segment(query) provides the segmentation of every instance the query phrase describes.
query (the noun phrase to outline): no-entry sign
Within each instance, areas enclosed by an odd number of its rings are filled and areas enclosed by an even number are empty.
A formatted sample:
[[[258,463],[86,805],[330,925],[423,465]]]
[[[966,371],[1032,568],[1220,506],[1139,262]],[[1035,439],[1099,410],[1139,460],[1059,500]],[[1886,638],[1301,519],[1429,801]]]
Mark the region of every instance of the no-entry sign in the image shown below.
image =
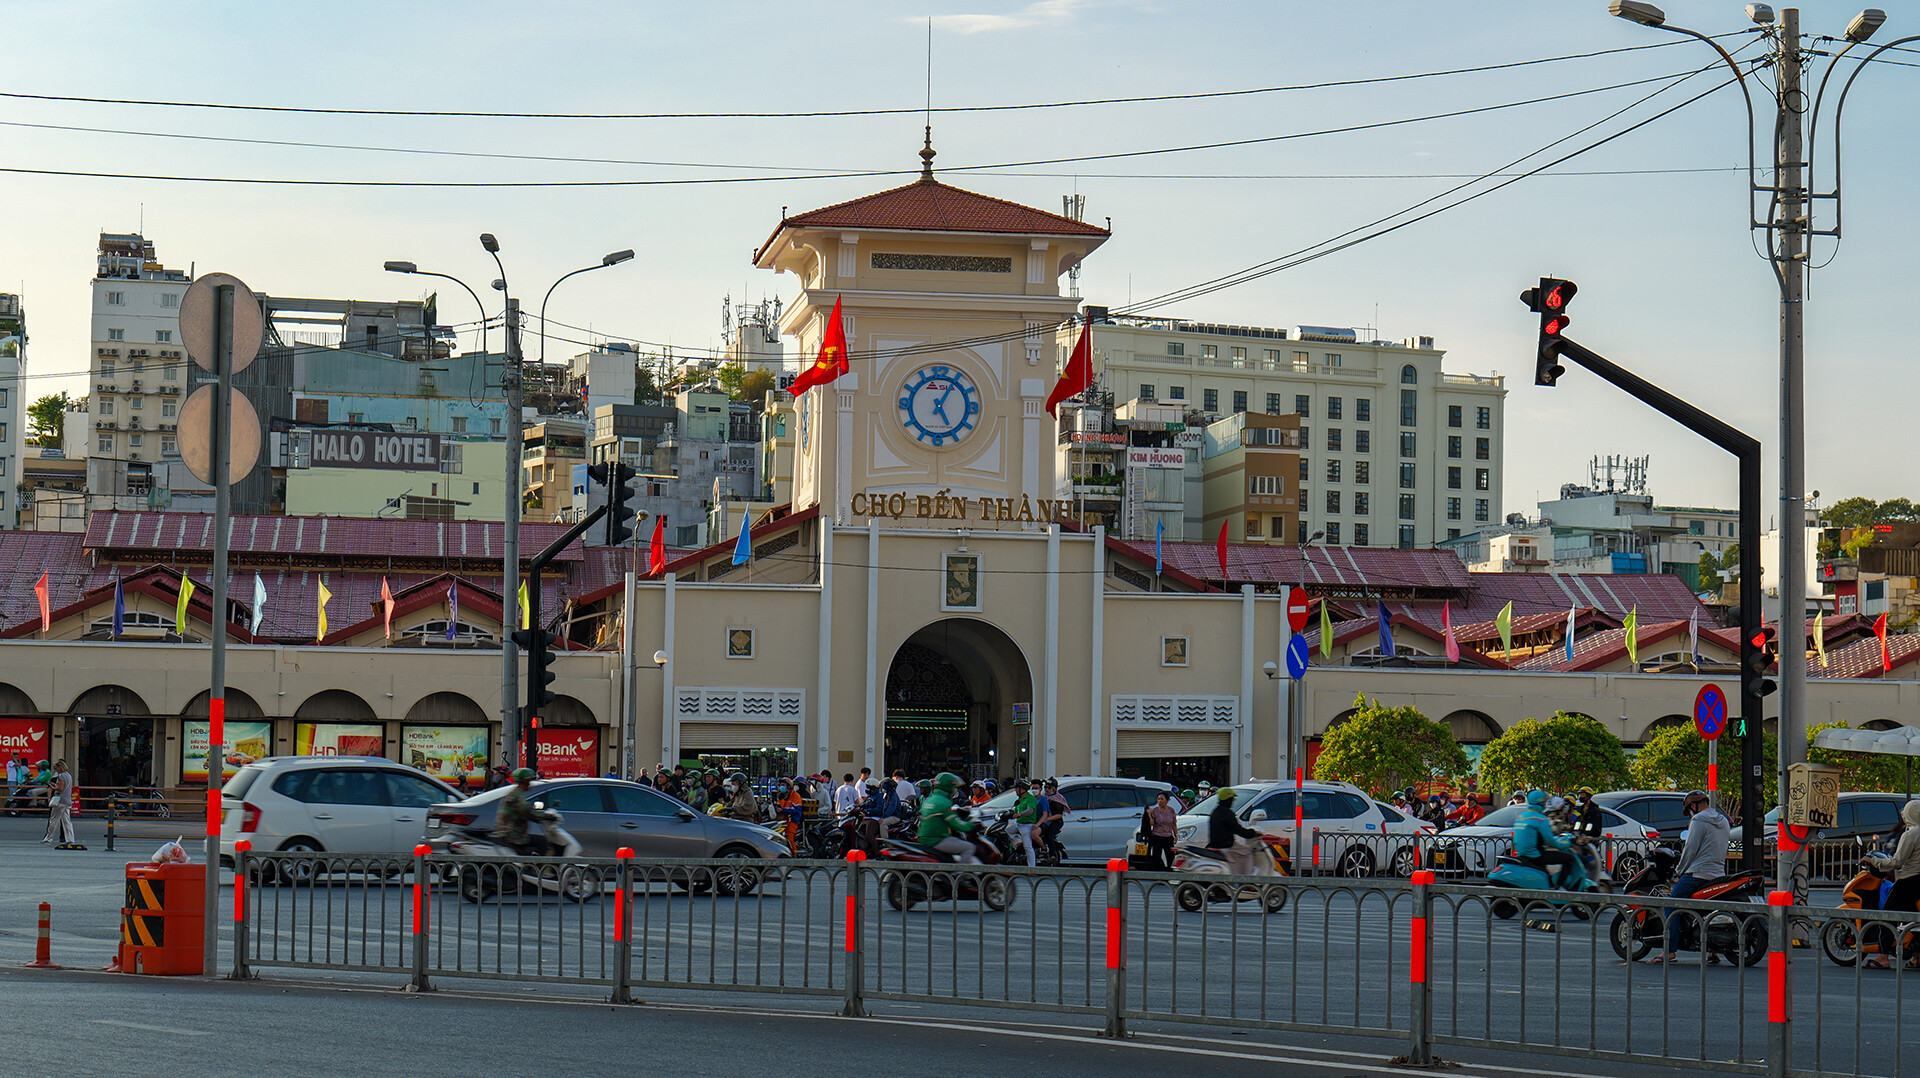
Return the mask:
[[[1287,604],[1287,616],[1290,629],[1296,633],[1302,632],[1307,625],[1309,609],[1308,597],[1301,587],[1290,588]]]
[[[1727,697],[1717,685],[1707,684],[1700,689],[1694,704],[1694,720],[1698,731],[1703,739],[1710,741],[1718,739],[1726,727],[1728,711]]]

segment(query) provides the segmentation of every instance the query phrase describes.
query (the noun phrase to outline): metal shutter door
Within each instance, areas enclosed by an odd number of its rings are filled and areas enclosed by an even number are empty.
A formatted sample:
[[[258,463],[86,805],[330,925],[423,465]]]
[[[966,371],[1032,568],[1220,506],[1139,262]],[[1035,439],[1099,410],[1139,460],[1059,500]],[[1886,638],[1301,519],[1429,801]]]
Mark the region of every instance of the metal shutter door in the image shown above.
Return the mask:
[[[792,748],[799,746],[798,725],[791,723],[683,722],[679,728],[679,742],[683,753],[714,750],[748,750],[773,747]]]
[[[1170,758],[1224,756],[1231,756],[1231,733],[1226,731],[1136,730],[1125,729],[1117,731],[1117,758]]]

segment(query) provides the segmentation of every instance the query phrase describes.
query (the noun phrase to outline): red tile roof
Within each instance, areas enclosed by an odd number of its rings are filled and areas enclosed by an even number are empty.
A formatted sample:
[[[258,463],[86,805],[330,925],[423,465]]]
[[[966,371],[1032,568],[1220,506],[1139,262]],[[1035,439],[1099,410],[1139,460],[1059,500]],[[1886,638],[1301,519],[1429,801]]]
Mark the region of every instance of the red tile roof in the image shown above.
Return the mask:
[[[1568,663],[1563,644],[1516,664],[1519,669],[1529,670],[1590,671],[1627,657],[1625,628],[1613,628],[1590,634],[1576,640],[1573,662]],[[1647,658],[1664,649],[1653,649],[1652,645],[1676,636],[1684,637],[1690,627],[1687,621],[1669,621],[1660,623],[1643,623],[1636,626],[1636,651]],[[1701,636],[1709,636],[1708,631],[1703,627]]]
[[[972,192],[936,181],[919,180],[903,186],[784,218],[754,258],[758,262],[782,230],[790,228],[829,228],[992,233],[1013,235],[1110,236],[1109,230],[1021,204]]]
[[[503,528],[499,522],[471,521],[448,522],[340,517],[235,516],[230,541],[231,553],[273,556],[355,555],[376,558],[452,560],[489,560],[503,557]],[[101,511],[91,514],[83,546],[110,558],[115,551],[207,550],[213,547],[213,521],[210,513]],[[568,530],[565,524],[523,523],[520,528],[521,557],[527,559]],[[555,561],[580,561],[584,556],[578,541],[561,553]]]
[[[1809,655],[1809,677],[1858,678],[1914,677],[1914,671],[1903,669],[1920,659],[1920,634],[1888,635],[1887,642],[1892,668],[1890,673],[1883,670],[1880,640],[1871,636],[1828,652],[1829,666],[1822,668],[1816,655]]]
[[[1214,542],[1169,542],[1163,544],[1163,563],[1200,579],[1235,587],[1242,583],[1304,585],[1315,591],[1318,584],[1332,590],[1342,586],[1393,590],[1420,589],[1466,590],[1475,582],[1452,551],[1365,547],[1302,547],[1289,545],[1229,544],[1226,577],[1224,583]],[[1128,543],[1151,563],[1154,549],[1150,543]]]

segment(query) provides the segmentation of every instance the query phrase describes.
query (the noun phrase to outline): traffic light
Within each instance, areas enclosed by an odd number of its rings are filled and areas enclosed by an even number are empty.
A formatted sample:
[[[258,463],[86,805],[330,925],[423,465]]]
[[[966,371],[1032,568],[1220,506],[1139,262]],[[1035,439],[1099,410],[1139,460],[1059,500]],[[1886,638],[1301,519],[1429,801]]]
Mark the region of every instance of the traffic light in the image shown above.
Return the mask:
[[[550,688],[556,677],[551,668],[551,651],[560,644],[560,636],[552,632],[536,628],[512,631],[511,638],[527,655],[527,671],[526,714],[537,729],[537,716],[557,698]]]
[[[607,488],[606,545],[613,546],[623,545],[633,537],[632,523],[636,513],[625,504],[634,491],[629,484],[638,475],[635,469],[623,463],[611,462],[591,465],[587,469],[591,479]]]
[[[1566,310],[1577,291],[1576,283],[1565,279],[1541,278],[1537,288],[1525,290],[1521,295],[1522,301],[1533,311],[1541,315],[1541,321],[1536,368],[1536,385],[1554,386],[1565,368],[1559,363],[1561,339],[1570,320]]]
[[[1762,625],[1747,642],[1752,647],[1743,654],[1742,678],[1744,691],[1755,697],[1764,697],[1776,691],[1777,685],[1766,673],[1778,661],[1778,646],[1777,631],[1774,627]]]

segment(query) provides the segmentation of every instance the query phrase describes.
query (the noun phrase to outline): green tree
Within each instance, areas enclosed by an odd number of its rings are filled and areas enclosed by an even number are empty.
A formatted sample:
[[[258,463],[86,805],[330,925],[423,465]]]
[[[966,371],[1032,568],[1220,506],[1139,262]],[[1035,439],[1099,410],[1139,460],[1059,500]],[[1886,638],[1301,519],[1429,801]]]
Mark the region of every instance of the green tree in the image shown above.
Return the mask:
[[[64,416],[70,404],[70,399],[66,391],[41,397],[28,406],[27,410],[29,443],[44,449],[63,449],[63,432]]]
[[[1647,741],[1629,766],[1629,780],[1636,789],[1706,789],[1707,745],[1692,725],[1665,727]],[[1730,732],[1721,742],[1721,772],[1729,781],[1722,783],[1719,793],[1722,806],[1731,818],[1740,815],[1742,793],[1739,780],[1740,742]],[[1764,736],[1762,798],[1761,813],[1770,810],[1777,801],[1778,745],[1776,734],[1768,733]]]
[[[721,388],[733,399],[740,399],[742,383],[747,373],[744,367],[738,363],[726,363],[719,366],[715,372],[717,381]]]
[[[1845,771],[1841,788],[1847,790],[1898,792],[1906,790],[1906,768],[1908,758],[1889,754],[1849,752],[1813,747],[1810,741],[1820,730],[1849,727],[1843,720],[1816,725],[1809,729],[1809,747],[1807,757],[1810,762],[1840,767]]]
[[[1412,706],[1388,707],[1376,701],[1369,703],[1363,693],[1355,698],[1355,713],[1325,734],[1314,772],[1320,777],[1346,781],[1375,792],[1445,776],[1464,774],[1468,769],[1467,757],[1446,725],[1433,721]]]
[[[754,405],[757,409],[764,405],[766,393],[774,389],[776,384],[773,373],[762,369],[756,369],[745,374],[741,379],[737,397]]]
[[[1487,744],[1478,761],[1480,789],[1499,796],[1511,790],[1540,788],[1562,793],[1587,785],[1600,789],[1616,788],[1626,780],[1629,765],[1621,742],[1603,724],[1593,718],[1558,711],[1549,720],[1524,719]]]
[[[634,404],[654,404],[661,400],[662,390],[653,370],[644,364],[636,368],[636,384],[634,396]]]
[[[1844,529],[1850,529],[1868,526],[1878,521],[1879,504],[1870,498],[1856,496],[1838,501],[1820,512],[1820,516],[1829,526]]]
[[[1730,574],[1727,580],[1732,580],[1737,574],[1740,557],[1739,545],[1735,544],[1730,546],[1720,555],[1716,557],[1712,552],[1703,550],[1699,556],[1698,567],[1698,585],[1701,590],[1716,590],[1725,582],[1717,573],[1723,570]]]

